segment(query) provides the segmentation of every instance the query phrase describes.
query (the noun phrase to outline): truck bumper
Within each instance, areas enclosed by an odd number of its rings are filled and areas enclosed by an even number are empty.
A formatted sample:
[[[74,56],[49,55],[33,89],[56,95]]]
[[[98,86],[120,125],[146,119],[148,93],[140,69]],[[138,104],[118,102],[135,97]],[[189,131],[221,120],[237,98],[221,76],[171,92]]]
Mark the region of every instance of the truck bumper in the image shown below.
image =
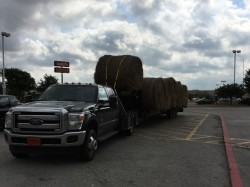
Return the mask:
[[[6,142],[11,146],[19,146],[40,147],[70,147],[79,146],[83,144],[85,139],[86,133],[86,131],[72,132],[67,132],[63,134],[59,135],[40,135],[24,134],[26,135],[21,134],[17,134],[7,129],[4,129],[4,134]],[[36,140],[32,142],[32,140]]]

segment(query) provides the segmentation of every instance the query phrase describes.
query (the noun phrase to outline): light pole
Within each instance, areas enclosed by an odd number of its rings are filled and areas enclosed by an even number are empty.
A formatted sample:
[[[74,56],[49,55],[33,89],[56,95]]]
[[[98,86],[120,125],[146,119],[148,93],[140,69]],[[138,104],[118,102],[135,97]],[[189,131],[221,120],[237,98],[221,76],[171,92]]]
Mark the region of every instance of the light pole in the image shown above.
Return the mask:
[[[244,86],[244,74],[245,76],[244,67],[244,58],[243,61],[243,82],[242,80]]]
[[[4,37],[10,37],[10,33],[5,32],[1,32],[2,38],[2,50],[3,62],[2,77],[2,85],[3,95],[7,94],[6,93],[6,89],[5,78],[5,73],[4,58]]]
[[[236,63],[236,53],[240,53],[242,51],[240,50],[232,50],[232,51],[234,54],[234,85],[235,83],[235,77]]]

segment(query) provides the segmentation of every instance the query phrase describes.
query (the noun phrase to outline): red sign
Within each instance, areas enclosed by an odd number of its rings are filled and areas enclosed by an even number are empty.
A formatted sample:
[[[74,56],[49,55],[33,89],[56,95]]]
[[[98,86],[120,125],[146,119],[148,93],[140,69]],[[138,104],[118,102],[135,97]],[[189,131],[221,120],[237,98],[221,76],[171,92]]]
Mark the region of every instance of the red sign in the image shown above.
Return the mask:
[[[54,70],[54,72],[59,73],[69,73],[69,68],[67,68],[55,67]]]
[[[65,61],[54,61],[54,66],[68,67],[69,67],[69,62]]]

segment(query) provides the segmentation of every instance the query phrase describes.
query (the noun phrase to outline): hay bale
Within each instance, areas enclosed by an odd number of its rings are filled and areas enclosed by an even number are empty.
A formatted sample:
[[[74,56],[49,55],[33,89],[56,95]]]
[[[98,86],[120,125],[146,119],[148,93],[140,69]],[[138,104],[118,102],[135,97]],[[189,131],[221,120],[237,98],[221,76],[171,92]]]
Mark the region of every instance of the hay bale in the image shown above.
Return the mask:
[[[94,79],[95,83],[103,85],[107,85],[112,87],[118,90],[122,90],[135,91],[141,90],[143,83],[143,72],[142,63],[139,57],[128,55],[115,56],[109,55],[105,55],[101,57],[97,63],[94,75]]]
[[[163,79],[165,88],[166,105],[166,106],[165,110],[169,110],[169,109],[177,107],[176,106],[177,101],[176,88],[176,82],[174,78],[170,77],[169,78],[165,78]]]
[[[148,110],[160,110],[164,108],[164,106],[163,106],[165,101],[164,94],[164,83],[162,78],[143,78],[143,86],[141,92],[142,102],[142,106],[143,110],[147,111]]]
[[[187,107],[187,103],[188,95],[187,87],[186,85],[182,85],[181,82],[178,81],[177,84],[177,93],[178,97],[177,102],[178,107]]]
[[[186,85],[182,85],[182,105],[183,107],[187,107],[188,101],[188,90]]]

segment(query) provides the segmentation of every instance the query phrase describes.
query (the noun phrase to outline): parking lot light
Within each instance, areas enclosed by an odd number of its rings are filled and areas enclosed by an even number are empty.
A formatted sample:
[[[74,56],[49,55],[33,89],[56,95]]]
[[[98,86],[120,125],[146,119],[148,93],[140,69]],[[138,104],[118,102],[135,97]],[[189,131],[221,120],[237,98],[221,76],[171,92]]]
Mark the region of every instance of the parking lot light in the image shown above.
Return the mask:
[[[235,83],[235,78],[236,64],[236,53],[241,53],[241,50],[232,50],[232,51],[234,54],[234,85]]]
[[[6,95],[6,90],[5,77],[5,73],[4,58],[4,37],[10,37],[10,33],[5,32],[1,32],[2,38],[2,54],[3,62],[2,77],[2,88],[3,92],[2,90],[3,95]]]

